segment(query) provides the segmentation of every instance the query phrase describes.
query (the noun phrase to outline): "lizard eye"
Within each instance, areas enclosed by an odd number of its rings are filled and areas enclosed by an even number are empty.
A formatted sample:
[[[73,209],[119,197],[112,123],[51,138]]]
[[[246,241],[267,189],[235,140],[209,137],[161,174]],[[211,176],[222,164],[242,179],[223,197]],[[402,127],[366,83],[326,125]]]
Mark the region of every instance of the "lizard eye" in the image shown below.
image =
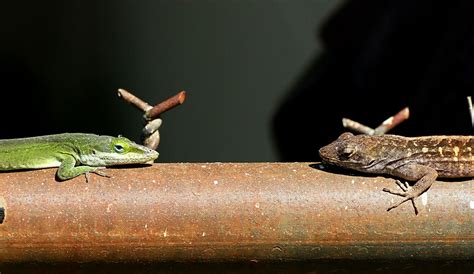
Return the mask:
[[[115,145],[114,146],[114,150],[119,153],[123,153],[124,151],[124,147],[122,145],[118,144],[117,144]]]
[[[349,147],[345,147],[342,151],[342,153],[344,156],[345,157],[349,158],[356,152],[355,148]]]

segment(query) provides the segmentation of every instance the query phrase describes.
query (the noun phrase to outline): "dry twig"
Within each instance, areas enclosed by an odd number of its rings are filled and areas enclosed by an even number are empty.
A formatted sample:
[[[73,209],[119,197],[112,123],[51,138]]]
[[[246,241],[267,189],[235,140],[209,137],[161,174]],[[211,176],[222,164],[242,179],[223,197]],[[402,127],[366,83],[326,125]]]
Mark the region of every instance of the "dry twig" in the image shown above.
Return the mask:
[[[131,93],[124,89],[118,89],[118,96],[124,100],[126,102],[145,112],[152,108],[149,104],[145,102]]]
[[[344,127],[356,132],[369,135],[382,135],[386,133],[393,128],[402,122],[409,118],[409,109],[410,108],[406,107],[396,114],[387,119],[380,125],[375,129],[373,129],[360,123],[359,123],[347,118],[343,118],[342,121]]]
[[[128,103],[134,106],[140,110],[144,112],[144,117],[146,124],[143,130],[143,143],[148,147],[154,149],[158,147],[160,140],[160,135],[158,130],[162,123],[162,121],[159,117],[161,114],[183,103],[185,99],[186,95],[185,91],[182,91],[175,95],[158,104],[153,107],[139,98],[134,95],[126,90],[122,89],[118,89],[118,96]]]
[[[386,133],[393,128],[402,122],[409,118],[409,109],[410,108],[406,107],[393,116],[384,121],[383,123],[374,130],[374,135],[382,135]]]
[[[145,116],[146,119],[151,120],[157,118],[160,114],[173,108],[184,103],[186,97],[186,93],[185,91],[181,91],[181,92],[156,105],[152,108],[146,111]]]
[[[369,127],[352,120],[347,118],[343,118],[342,121],[344,127],[356,132],[368,135],[374,135],[375,130]]]

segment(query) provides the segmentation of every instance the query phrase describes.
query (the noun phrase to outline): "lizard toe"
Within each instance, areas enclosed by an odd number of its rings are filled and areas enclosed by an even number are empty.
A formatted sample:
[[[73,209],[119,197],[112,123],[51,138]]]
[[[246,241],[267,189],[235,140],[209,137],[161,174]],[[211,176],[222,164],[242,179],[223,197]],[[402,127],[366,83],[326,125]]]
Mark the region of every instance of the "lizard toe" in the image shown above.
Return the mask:
[[[387,188],[383,188],[383,191],[386,192],[390,193],[391,194],[403,197],[407,197],[408,193],[406,192],[394,191]]]
[[[91,171],[91,172],[96,174],[100,176],[110,178],[111,176],[104,172],[99,170],[94,170],[96,171]]]
[[[409,184],[407,184],[409,183],[405,181],[404,183],[399,180],[397,180],[395,181],[399,188],[405,192],[406,192],[411,188]]]

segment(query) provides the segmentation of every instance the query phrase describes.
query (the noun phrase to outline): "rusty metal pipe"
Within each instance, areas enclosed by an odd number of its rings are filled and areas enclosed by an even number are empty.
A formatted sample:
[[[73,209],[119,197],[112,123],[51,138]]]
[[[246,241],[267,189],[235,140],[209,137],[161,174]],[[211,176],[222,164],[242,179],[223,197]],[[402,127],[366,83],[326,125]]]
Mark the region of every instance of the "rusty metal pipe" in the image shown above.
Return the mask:
[[[474,259],[473,180],[435,183],[424,198],[419,200],[420,215],[416,216],[409,202],[390,212],[385,209],[398,198],[381,191],[385,187],[395,187],[394,179],[379,177],[349,176],[321,171],[305,163],[197,163],[193,164],[155,164],[151,168],[109,169],[108,174],[114,178],[92,176],[89,184],[81,177],[65,182],[54,182],[54,169],[9,173],[0,173],[0,208],[4,208],[4,219],[0,226],[0,262],[29,262],[36,261],[59,262],[101,262],[215,261],[247,261],[327,259]]]

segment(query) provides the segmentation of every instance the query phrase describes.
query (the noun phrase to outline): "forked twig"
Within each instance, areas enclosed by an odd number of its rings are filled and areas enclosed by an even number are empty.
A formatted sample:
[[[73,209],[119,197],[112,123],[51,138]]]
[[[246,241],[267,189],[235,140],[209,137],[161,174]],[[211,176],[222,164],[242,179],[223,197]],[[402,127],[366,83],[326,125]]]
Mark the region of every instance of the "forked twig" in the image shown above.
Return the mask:
[[[160,140],[160,135],[158,130],[162,123],[162,121],[159,117],[161,114],[175,107],[184,103],[186,96],[186,92],[182,91],[175,95],[154,106],[153,107],[144,101],[134,95],[128,91],[124,89],[118,89],[118,96],[128,103],[134,106],[145,113],[143,116],[146,124],[143,130],[143,143],[148,147],[154,149],[158,147]]]
[[[387,119],[380,125],[375,129],[369,127],[357,122],[347,118],[343,118],[342,121],[344,127],[350,130],[364,134],[371,135],[382,135],[386,133],[393,128],[402,122],[409,118],[409,109],[410,108],[406,107],[400,111],[396,114]]]
[[[408,119],[409,117],[409,109],[410,108],[406,107],[393,116],[384,121],[382,124],[375,129],[374,135],[382,135],[386,133],[393,128],[402,122]]]
[[[368,135],[374,135],[375,130],[369,127],[357,122],[347,118],[343,118],[342,121],[343,126],[348,129],[356,132]]]
[[[185,91],[181,91],[181,92],[156,105],[152,108],[148,110],[145,111],[145,118],[149,120],[155,119],[156,118],[161,114],[175,107],[184,103],[186,97],[186,93]]]
[[[145,102],[131,93],[124,89],[118,89],[118,96],[124,100],[126,102],[145,112],[152,108],[149,104]]]

